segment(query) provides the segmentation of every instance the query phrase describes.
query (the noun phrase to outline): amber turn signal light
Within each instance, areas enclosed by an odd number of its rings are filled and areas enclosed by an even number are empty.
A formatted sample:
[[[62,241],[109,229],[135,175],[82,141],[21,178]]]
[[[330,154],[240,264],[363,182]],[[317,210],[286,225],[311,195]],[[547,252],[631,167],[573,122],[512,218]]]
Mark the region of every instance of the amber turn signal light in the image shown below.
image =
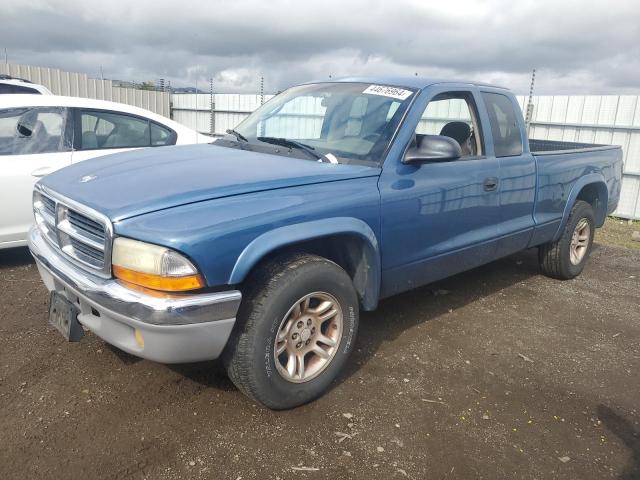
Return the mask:
[[[165,277],[153,274],[143,273],[128,269],[117,265],[113,265],[112,270],[114,276],[120,280],[150,289],[164,291],[168,292],[185,291],[203,288],[205,284],[202,278],[199,274],[179,277]]]

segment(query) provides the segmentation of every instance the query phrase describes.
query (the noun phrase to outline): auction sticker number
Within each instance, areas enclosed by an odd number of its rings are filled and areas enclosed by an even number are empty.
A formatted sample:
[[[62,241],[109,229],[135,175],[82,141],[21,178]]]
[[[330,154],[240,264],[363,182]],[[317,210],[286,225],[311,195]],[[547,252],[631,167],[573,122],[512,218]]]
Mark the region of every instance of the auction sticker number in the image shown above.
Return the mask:
[[[367,94],[383,96],[397,99],[404,100],[410,96],[413,92],[409,90],[402,89],[402,88],[379,85],[371,85],[363,91],[363,94]]]

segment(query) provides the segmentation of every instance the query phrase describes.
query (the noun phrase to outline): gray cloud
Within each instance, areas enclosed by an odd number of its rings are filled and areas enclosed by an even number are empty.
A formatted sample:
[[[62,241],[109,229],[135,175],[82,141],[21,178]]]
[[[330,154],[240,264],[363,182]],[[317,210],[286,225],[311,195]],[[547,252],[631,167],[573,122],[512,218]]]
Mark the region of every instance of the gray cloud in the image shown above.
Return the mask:
[[[640,14],[635,0],[605,1],[508,1],[504,0],[429,2],[422,0],[407,0],[381,3],[353,0],[313,2],[236,0],[232,2],[183,0],[170,2],[141,0],[135,2],[37,1],[2,0],[2,24],[0,47],[6,47],[12,62],[50,66],[97,75],[101,66],[106,77],[137,81],[164,78],[179,86],[203,84],[213,77],[216,91],[255,91],[263,74],[267,90],[274,91],[305,80],[352,75],[414,75],[460,78],[496,82],[523,93],[527,90],[531,69],[537,67],[537,93],[639,93],[640,61],[636,52],[640,37]]]

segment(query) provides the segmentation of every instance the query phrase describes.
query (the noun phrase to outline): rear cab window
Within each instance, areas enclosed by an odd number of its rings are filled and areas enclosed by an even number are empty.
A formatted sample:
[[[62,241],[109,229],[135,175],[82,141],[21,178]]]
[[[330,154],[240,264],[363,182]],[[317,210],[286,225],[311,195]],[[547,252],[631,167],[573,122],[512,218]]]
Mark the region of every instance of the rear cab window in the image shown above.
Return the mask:
[[[496,157],[520,156],[523,152],[523,148],[520,128],[518,124],[518,118],[513,103],[509,97],[502,94],[486,92],[482,92],[482,96],[486,107],[490,122],[492,137],[494,145],[494,149]]]

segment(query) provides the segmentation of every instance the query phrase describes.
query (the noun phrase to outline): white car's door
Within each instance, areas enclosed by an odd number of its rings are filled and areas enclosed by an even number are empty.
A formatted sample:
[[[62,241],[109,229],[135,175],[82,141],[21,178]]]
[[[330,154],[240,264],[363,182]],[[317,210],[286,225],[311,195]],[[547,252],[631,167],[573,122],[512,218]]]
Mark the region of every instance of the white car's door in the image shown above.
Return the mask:
[[[73,163],[104,155],[108,155],[134,149],[155,146],[168,145],[175,142],[175,132],[143,117],[119,112],[96,109],[76,109],[74,151],[72,157]]]
[[[7,108],[0,111],[0,206],[0,248],[25,245],[29,226],[33,223],[32,204],[32,189],[38,179],[71,163],[71,133],[69,113],[66,108],[52,107]]]

